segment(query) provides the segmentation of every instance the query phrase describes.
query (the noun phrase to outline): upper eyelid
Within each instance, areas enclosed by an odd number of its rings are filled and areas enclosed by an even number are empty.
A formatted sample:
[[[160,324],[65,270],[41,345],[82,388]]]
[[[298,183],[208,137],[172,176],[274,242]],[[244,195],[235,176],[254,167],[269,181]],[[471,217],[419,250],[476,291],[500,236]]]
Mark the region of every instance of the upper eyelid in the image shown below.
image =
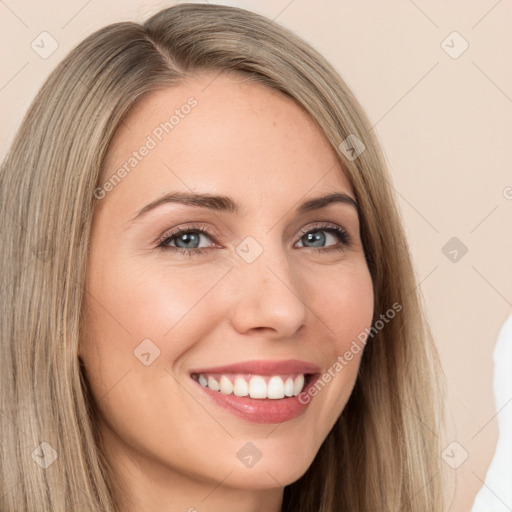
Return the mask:
[[[298,232],[303,234],[309,232],[309,231],[333,228],[334,229],[338,228],[344,231],[348,231],[345,227],[335,223],[328,221],[315,221],[314,220],[313,225],[308,225],[303,228],[301,228]]]

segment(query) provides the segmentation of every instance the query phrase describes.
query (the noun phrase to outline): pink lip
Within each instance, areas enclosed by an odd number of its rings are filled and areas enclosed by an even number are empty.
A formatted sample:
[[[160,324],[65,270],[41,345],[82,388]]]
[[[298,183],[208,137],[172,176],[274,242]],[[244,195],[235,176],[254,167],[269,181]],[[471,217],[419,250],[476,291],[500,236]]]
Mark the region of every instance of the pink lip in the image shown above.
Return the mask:
[[[320,376],[319,367],[311,363],[296,360],[274,361],[257,360],[215,367],[193,369],[190,374],[211,374],[216,373],[269,375],[290,374],[312,374],[299,396],[287,397],[280,399],[255,399],[248,397],[239,397],[233,394],[225,395],[219,391],[215,391],[203,386],[193,379],[202,393],[217,404],[239,417],[252,422],[261,424],[280,423],[294,419],[303,414],[311,401],[311,397],[304,403],[298,398],[307,394],[308,389],[313,386]]]
[[[319,368],[316,364],[293,359],[274,361],[266,360],[255,360],[225,365],[214,367],[194,369],[190,371],[191,374],[232,373],[261,375],[296,374],[313,374],[319,372]]]

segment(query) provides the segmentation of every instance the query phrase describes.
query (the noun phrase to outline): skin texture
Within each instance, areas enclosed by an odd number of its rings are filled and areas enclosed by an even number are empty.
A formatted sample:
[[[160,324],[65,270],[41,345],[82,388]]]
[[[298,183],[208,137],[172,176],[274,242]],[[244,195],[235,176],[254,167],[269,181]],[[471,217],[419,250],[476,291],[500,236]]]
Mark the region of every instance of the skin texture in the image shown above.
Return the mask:
[[[296,206],[308,199],[339,191],[356,198],[334,153],[317,125],[290,99],[276,91],[231,73],[199,75],[178,86],[153,93],[138,103],[117,132],[108,153],[104,171],[104,181],[119,169],[155,129],[192,96],[199,102],[103,199],[99,200],[92,227],[83,331],[79,352],[100,417],[98,428],[105,442],[105,452],[121,482],[125,510],[223,512],[280,511],[283,488],[303,475],[347,402],[354,385],[362,353],[357,354],[311,402],[303,415],[280,424],[256,424],[237,417],[206,398],[188,373],[192,368],[209,367],[256,359],[313,361],[325,372],[365,328],[370,328],[373,310],[373,289],[360,238],[357,212],[352,206],[338,203],[297,216]],[[147,204],[173,190],[228,195],[243,205],[244,215],[173,203],[164,204],[133,222],[129,220]],[[211,247],[211,251],[190,257],[158,247],[158,239],[176,227],[201,222],[213,235],[200,235],[200,247]],[[344,227],[352,241],[340,251],[343,244],[335,235],[321,230],[326,239],[317,246],[299,232],[303,227],[311,231],[323,222]],[[254,238],[264,251],[253,263],[246,263],[235,250],[248,235]],[[147,367],[133,353],[144,339],[151,339],[161,354]],[[246,468],[236,454],[249,441],[263,454],[254,467]],[[187,247],[179,237],[170,244]]]

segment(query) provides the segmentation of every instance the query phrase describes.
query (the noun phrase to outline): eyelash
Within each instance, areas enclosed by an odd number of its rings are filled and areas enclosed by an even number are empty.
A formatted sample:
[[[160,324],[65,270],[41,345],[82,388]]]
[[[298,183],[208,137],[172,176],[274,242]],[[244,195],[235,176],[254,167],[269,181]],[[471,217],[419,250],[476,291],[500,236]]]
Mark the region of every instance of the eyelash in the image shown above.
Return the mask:
[[[179,228],[172,232],[164,234],[159,240],[158,248],[183,255],[192,256],[199,256],[214,248],[211,247],[203,248],[193,248],[189,249],[174,247],[166,244],[183,234],[194,233],[199,233],[207,236],[213,240],[213,236],[203,224],[193,224],[183,228]],[[345,229],[339,226],[330,224],[322,224],[306,229],[302,229],[299,235],[299,241],[305,234],[325,231],[335,235],[341,243],[341,246],[318,248],[305,247],[304,249],[319,252],[330,251],[335,250],[340,251],[351,245],[351,237]]]

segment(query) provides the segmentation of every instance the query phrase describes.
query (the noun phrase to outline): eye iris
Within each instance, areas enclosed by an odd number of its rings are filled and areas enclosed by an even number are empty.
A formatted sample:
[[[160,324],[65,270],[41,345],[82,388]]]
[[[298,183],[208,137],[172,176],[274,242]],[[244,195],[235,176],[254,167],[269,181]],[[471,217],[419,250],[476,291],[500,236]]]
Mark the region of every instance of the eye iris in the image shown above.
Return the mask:
[[[316,244],[315,246],[321,246],[323,242],[324,244],[325,242],[325,237],[326,239],[324,232],[320,231],[316,231],[318,232],[314,232],[306,234],[305,237],[307,241]]]
[[[188,244],[192,241],[197,243],[198,245],[199,241],[199,235],[196,233],[183,233],[177,238],[176,239],[176,243],[177,247],[190,248]],[[185,246],[180,246],[179,244],[180,240],[184,242]]]

